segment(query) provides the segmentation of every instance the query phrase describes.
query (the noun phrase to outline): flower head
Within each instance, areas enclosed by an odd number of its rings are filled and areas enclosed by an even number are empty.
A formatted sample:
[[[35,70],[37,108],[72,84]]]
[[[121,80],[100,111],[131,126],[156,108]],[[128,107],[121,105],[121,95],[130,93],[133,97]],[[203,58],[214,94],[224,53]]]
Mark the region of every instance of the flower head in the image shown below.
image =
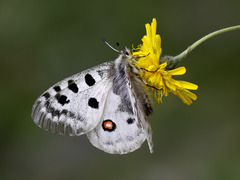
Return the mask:
[[[176,95],[185,103],[189,105],[192,103],[192,100],[196,100],[197,96],[188,90],[195,90],[199,87],[197,85],[184,81],[174,80],[171,76],[178,75],[183,75],[186,71],[185,67],[181,67],[174,69],[170,70],[166,70],[167,62],[160,64],[160,58],[162,50],[161,47],[161,40],[160,35],[156,34],[156,30],[157,24],[155,17],[150,24],[145,24],[146,30],[146,35],[142,39],[143,44],[138,46],[138,48],[132,50],[132,56],[136,63],[135,64],[141,71],[140,76],[149,88],[153,91],[158,102],[162,102],[162,96],[169,96],[171,92]]]

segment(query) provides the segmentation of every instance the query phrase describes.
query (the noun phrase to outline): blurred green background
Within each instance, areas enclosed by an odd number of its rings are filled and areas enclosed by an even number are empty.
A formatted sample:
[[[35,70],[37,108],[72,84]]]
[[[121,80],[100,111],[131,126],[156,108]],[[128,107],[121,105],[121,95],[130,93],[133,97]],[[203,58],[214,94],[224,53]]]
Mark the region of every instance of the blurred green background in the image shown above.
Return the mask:
[[[0,66],[1,82],[0,95],[1,100],[0,141],[0,179],[12,180],[32,179],[36,180],[47,179],[105,179],[126,180],[130,179],[193,180],[240,180],[240,174],[240,70],[240,31],[234,31],[213,38],[203,44],[191,53],[181,64],[187,68],[187,73],[183,76],[176,78],[199,84],[199,89],[195,92],[199,99],[190,106],[183,104],[177,97],[165,98],[163,104],[155,104],[155,113],[150,119],[153,129],[154,153],[150,154],[146,143],[138,150],[132,153],[120,156],[107,154],[93,147],[88,141],[86,136],[76,137],[61,136],[47,132],[37,127],[32,121],[30,116],[33,103],[41,93],[57,82],[71,75],[98,64],[116,59],[117,54],[105,45],[100,39],[104,37],[113,45],[118,41],[122,47],[141,44],[141,37],[145,34],[145,23],[151,22],[154,16],[158,22],[157,32],[162,36],[163,55],[177,55],[194,42],[203,36],[221,28],[240,24],[240,0],[210,0],[194,1],[190,0],[132,1],[93,1],[21,0],[1,0],[0,5]]]

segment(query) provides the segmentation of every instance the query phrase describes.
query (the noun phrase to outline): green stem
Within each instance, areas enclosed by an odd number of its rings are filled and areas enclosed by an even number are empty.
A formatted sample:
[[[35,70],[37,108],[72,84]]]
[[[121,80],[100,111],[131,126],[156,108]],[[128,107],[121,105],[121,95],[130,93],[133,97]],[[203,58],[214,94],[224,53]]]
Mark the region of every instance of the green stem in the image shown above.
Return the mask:
[[[188,52],[189,53],[199,45],[208,39],[217,35],[227,32],[234,30],[240,29],[240,25],[236,25],[238,26],[234,26],[226,28],[219,30],[216,31],[205,36],[194,43],[190,46],[184,51],[180,54],[174,57],[173,58],[172,60],[176,63],[180,62],[183,58],[187,56]]]

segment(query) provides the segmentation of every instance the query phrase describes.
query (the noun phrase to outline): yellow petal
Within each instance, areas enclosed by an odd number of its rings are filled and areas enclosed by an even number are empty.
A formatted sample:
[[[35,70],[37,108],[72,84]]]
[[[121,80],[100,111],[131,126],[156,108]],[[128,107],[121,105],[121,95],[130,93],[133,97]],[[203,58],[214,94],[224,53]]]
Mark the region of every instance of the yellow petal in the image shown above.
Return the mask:
[[[184,94],[178,93],[175,94],[182,100],[182,101],[188,105],[192,104],[192,100],[188,97],[183,95]]]
[[[167,71],[172,75],[181,75],[185,74],[186,70],[186,68],[184,67],[180,67],[172,70]]]
[[[147,24],[145,25],[146,29],[146,36],[144,36],[148,38],[144,38],[147,39],[150,44],[152,44],[152,39],[148,37],[153,37],[152,36],[152,33],[150,24]]]
[[[156,34],[157,23],[156,18],[153,18],[151,25],[152,32],[152,36],[155,36]]]
[[[161,46],[161,39],[160,35],[156,35],[156,44],[155,45],[157,54],[156,52],[156,59],[158,59],[158,65],[159,63],[159,59],[161,55],[162,51]]]
[[[170,82],[175,85],[179,88],[183,88],[183,87],[180,81],[175,80],[172,78],[168,81],[172,81]]]
[[[151,38],[153,47],[157,47],[155,46],[156,40],[155,42],[156,38],[155,40],[156,36],[156,33],[157,23],[155,18],[153,18],[151,25]]]
[[[198,88],[199,87],[195,84],[184,81],[177,81],[180,82],[183,88],[193,90],[197,90]]]
[[[182,93],[183,94],[184,94],[190,98],[194,100],[198,99],[197,98],[197,96],[193,93],[187,90],[183,90]]]
[[[164,69],[167,65],[167,62],[166,62],[162,64],[160,64],[160,69]]]
[[[152,65],[148,67],[147,70],[150,71],[156,71],[157,67],[154,65]]]
[[[174,92],[176,90],[176,86],[172,83],[169,82],[171,81],[165,81],[165,83],[169,89],[173,90]]]

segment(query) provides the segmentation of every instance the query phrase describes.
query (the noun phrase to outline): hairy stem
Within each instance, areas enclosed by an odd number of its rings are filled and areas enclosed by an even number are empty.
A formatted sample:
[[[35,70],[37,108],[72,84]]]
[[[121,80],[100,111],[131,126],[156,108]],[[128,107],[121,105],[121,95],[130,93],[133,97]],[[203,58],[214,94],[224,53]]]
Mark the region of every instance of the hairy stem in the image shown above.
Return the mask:
[[[193,50],[199,45],[208,39],[217,35],[227,32],[234,30],[240,29],[240,25],[236,25],[238,26],[234,26],[218,30],[205,36],[194,43],[190,46],[184,51],[180,54],[174,57],[173,58],[172,60],[176,63],[180,62],[183,58],[187,56],[187,54],[191,52]]]

